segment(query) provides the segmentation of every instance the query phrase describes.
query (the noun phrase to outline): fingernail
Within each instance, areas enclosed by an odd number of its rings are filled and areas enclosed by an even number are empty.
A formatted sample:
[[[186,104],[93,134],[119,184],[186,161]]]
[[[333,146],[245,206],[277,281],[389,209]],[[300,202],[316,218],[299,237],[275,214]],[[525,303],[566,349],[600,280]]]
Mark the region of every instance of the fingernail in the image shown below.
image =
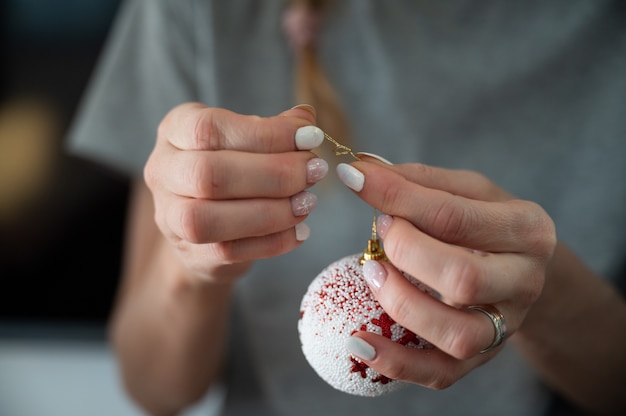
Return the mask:
[[[319,128],[313,125],[309,125],[300,128],[296,131],[295,138],[296,147],[300,150],[309,150],[313,149],[317,147],[322,143],[324,139],[324,135],[323,131]]]
[[[347,186],[357,192],[359,192],[363,189],[365,177],[361,172],[352,166],[344,163],[340,163],[336,168],[337,174],[340,180]]]
[[[291,197],[290,199],[292,210],[294,216],[300,216],[308,214],[316,207],[317,203],[317,196],[311,192],[303,191]]]
[[[306,166],[307,170],[307,183],[311,184],[316,183],[324,178],[327,174],[329,169],[328,164],[324,159],[319,158],[315,158],[308,161]]]
[[[303,222],[301,223],[300,223],[295,226],[296,240],[299,241],[304,241],[308,239],[310,235],[310,227]]]
[[[385,268],[378,262],[374,260],[369,260],[364,263],[363,268],[363,274],[366,281],[370,286],[373,289],[377,291],[382,287],[385,282],[387,275]]]
[[[363,156],[373,158],[387,165],[393,165],[393,163],[382,157],[378,155],[370,153],[364,152],[359,152],[355,155],[358,157]]]
[[[386,235],[388,230],[392,224],[393,222],[393,217],[389,215],[385,214],[382,214],[378,216],[376,226],[377,224],[377,231],[380,236],[380,237],[384,239]]]
[[[316,111],[314,107],[312,105],[306,104],[298,104],[291,108],[292,109],[303,109],[308,111],[314,115],[316,115]]]
[[[374,347],[359,337],[352,336],[346,339],[346,346],[350,353],[359,358],[365,360],[370,361],[374,359],[376,355],[376,351]]]

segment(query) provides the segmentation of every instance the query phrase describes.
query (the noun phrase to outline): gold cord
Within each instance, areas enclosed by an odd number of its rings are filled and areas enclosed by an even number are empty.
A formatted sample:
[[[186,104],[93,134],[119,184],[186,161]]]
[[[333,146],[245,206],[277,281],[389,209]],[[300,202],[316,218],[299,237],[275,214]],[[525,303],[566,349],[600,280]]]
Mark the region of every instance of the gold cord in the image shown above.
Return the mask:
[[[367,260],[389,261],[379,240],[377,234],[377,227],[376,223],[377,217],[377,211],[374,207],[374,214],[372,226],[372,237],[368,241],[367,246],[360,259],[360,264],[363,265]],[[340,143],[324,132],[325,139],[335,145],[335,156],[350,155],[357,161],[361,160],[353,151],[352,149]]]
[[[328,134],[324,132],[324,137],[329,141],[335,145],[335,155],[337,156],[348,155],[352,156],[356,161],[361,160],[357,155],[353,153],[352,149],[338,142],[329,135]]]

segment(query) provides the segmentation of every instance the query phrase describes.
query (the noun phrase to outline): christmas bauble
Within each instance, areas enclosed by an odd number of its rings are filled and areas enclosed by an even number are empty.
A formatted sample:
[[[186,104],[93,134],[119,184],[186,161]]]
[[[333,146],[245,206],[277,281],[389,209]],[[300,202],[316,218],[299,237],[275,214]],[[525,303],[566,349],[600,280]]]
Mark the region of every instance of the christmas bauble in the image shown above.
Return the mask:
[[[347,393],[363,396],[378,396],[403,387],[406,383],[388,378],[378,373],[350,353],[345,346],[346,340],[357,331],[367,331],[379,334],[410,348],[433,348],[431,344],[395,322],[382,308],[372,293],[363,277],[360,261],[362,254],[355,254],[343,258],[333,263],[323,270],[311,283],[301,302],[301,309],[298,330],[304,355],[309,363],[319,376],[334,388]],[[430,290],[414,278],[405,273],[405,277],[422,290]]]

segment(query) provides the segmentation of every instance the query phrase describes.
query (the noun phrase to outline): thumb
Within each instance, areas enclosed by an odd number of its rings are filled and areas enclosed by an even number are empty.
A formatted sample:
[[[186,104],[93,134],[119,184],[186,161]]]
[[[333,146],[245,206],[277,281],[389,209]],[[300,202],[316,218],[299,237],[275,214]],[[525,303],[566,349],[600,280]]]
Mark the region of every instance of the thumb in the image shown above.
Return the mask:
[[[307,104],[300,104],[278,115],[280,117],[289,117],[297,120],[298,124],[302,123],[302,126],[298,128],[295,134],[295,142],[297,150],[311,150],[319,146],[324,140],[324,132],[315,125],[316,119],[316,113],[315,108]]]

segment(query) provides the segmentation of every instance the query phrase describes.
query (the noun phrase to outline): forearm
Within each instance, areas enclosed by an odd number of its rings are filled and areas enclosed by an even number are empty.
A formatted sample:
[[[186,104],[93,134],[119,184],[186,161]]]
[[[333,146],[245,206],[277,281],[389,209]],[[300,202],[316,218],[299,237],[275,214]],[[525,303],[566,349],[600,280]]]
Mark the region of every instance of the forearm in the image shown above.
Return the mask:
[[[126,388],[137,402],[154,414],[172,414],[203,396],[206,390],[219,376],[223,360],[227,334],[231,285],[212,285],[186,278],[167,243],[162,242],[155,250],[152,262],[146,269],[141,279],[127,279],[136,282],[126,288],[111,322],[111,337],[122,371]]]
[[[524,324],[512,339],[522,352],[548,384],[575,404],[596,414],[615,414],[626,407],[626,325],[626,305],[623,298],[607,283],[596,276],[566,247],[559,243],[551,267],[548,271],[542,296],[529,313]]]

